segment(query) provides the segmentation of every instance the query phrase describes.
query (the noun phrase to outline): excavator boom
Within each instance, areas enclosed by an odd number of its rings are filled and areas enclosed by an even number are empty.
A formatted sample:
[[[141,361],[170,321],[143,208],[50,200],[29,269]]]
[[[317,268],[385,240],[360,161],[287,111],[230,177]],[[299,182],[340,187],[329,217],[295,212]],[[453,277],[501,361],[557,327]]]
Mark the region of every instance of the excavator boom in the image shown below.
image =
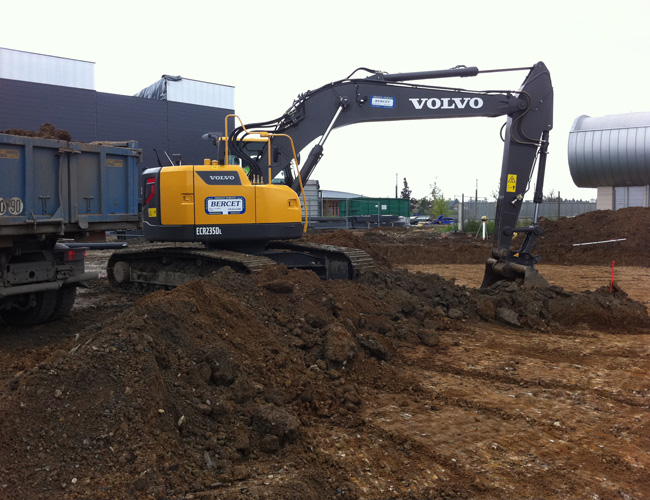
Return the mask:
[[[536,286],[544,284],[533,267],[540,259],[531,253],[535,240],[541,233],[541,227],[537,225],[537,215],[529,227],[516,227],[524,196],[528,192],[535,165],[539,165],[533,202],[541,203],[549,133],[553,125],[553,90],[549,72],[544,63],[540,62],[529,68],[513,68],[529,71],[518,91],[473,91],[409,83],[416,80],[481,75],[476,67],[459,67],[448,70],[391,74],[375,72],[366,78],[350,78],[332,83],[299,96],[289,110],[278,119],[263,123],[251,124],[234,129],[229,138],[231,148],[244,156],[239,147],[242,137],[262,131],[286,135],[277,138],[256,156],[246,158],[255,173],[267,182],[283,171],[285,183],[298,192],[300,182],[306,183],[322,156],[326,139],[333,129],[362,122],[506,116],[504,132],[504,150],[500,176],[492,255],[488,260],[483,286],[488,286],[496,281],[525,275],[527,282]],[[313,147],[300,169],[300,178],[294,177],[290,168],[294,149],[300,151],[319,137],[319,142]],[[520,249],[511,250],[513,235],[516,231],[526,236]]]

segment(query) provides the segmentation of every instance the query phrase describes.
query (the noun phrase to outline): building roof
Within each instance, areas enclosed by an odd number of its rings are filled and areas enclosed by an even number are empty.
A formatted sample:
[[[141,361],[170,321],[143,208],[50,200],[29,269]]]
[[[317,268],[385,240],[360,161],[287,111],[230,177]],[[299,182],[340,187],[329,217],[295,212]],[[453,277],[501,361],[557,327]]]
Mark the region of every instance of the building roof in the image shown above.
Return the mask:
[[[95,62],[90,62],[11,49],[0,47],[0,78],[14,80],[93,90],[95,89]]]
[[[324,199],[338,199],[359,198],[364,197],[363,195],[345,192],[340,191],[328,190],[321,190],[323,200]]]

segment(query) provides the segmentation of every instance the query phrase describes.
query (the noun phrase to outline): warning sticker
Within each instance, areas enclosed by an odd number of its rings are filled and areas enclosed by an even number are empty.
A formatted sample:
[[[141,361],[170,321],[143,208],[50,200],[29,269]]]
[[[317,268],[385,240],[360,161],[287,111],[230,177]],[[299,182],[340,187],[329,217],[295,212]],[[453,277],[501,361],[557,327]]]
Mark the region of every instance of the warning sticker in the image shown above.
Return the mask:
[[[124,162],[122,161],[124,160],[107,158],[106,163],[108,168],[109,167],[124,167]]]
[[[507,183],[506,192],[516,192],[517,175],[511,174],[509,174],[507,178]]]
[[[0,149],[0,158],[9,159],[19,159],[20,157],[20,153],[18,150],[6,149]]]

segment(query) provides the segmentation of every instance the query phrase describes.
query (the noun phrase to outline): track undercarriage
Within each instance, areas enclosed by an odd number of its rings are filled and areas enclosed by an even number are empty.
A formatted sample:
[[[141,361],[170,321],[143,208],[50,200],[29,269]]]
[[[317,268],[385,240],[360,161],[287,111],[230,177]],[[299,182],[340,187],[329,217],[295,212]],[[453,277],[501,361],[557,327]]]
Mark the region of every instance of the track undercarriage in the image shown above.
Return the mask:
[[[112,284],[125,289],[170,289],[192,280],[203,278],[224,267],[229,267],[238,272],[248,274],[258,272],[266,266],[282,264],[290,268],[308,269],[314,272],[322,279],[352,279],[357,278],[361,270],[373,266],[373,261],[368,254],[358,249],[311,243],[301,243],[286,241],[270,242],[262,251],[251,253],[219,249],[209,249],[199,246],[154,247],[143,249],[116,251],[109,260],[107,270],[108,279]]]

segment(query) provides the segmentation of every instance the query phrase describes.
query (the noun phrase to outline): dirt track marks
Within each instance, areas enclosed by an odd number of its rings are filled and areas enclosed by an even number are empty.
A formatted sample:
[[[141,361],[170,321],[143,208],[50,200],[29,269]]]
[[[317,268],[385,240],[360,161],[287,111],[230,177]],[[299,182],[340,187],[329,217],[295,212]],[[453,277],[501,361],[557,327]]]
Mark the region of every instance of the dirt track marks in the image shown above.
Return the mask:
[[[415,442],[429,450],[439,477],[452,466],[453,474],[476,473],[476,490],[520,497],[548,494],[546,478],[556,486],[565,483],[567,492],[583,489],[586,497],[615,498],[619,493],[641,499],[649,491],[650,447],[649,373],[646,368],[650,350],[646,336],[615,335],[586,331],[577,336],[551,335],[537,336],[537,342],[521,342],[522,331],[498,328],[469,330],[452,339],[434,356],[425,348],[403,353],[421,375],[416,398],[406,396],[398,405],[393,397],[368,410],[367,416],[372,424],[384,429],[397,439]],[[561,487],[552,495],[562,495]]]

